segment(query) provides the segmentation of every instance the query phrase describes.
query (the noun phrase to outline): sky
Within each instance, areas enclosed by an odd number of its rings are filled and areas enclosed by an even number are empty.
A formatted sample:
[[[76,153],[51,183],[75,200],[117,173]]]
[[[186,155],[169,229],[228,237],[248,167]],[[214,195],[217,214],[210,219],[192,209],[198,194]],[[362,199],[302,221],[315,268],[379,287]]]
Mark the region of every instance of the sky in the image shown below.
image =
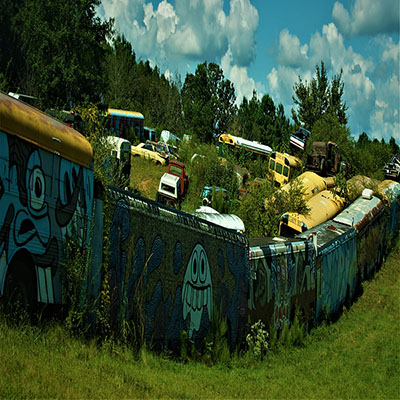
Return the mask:
[[[277,105],[282,102],[287,117],[291,116],[293,89],[294,84],[301,79],[309,82],[315,75],[315,66],[323,60],[329,79],[343,70],[344,94],[342,99],[347,103],[348,126],[355,140],[364,131],[370,138],[388,141],[393,136],[400,145],[400,27],[399,0],[342,0],[338,1],[322,0],[287,0],[281,1],[253,0],[103,0],[97,11],[101,18],[114,18],[116,31],[123,34],[131,43],[138,59],[149,60],[152,66],[157,65],[167,78],[184,82],[187,73],[194,73],[197,65],[205,61],[219,64],[223,70],[224,76],[234,84],[238,106],[245,95],[249,99],[255,89],[258,96],[269,94]]]

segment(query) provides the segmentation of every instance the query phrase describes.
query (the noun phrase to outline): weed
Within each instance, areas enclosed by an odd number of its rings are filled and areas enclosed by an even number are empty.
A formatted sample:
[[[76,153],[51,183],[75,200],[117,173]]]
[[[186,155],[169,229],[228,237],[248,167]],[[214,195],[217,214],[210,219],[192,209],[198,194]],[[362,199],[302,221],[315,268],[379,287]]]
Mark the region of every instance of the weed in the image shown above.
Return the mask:
[[[264,323],[260,320],[251,326],[249,334],[246,336],[246,340],[248,347],[248,351],[252,358],[256,360],[262,360],[265,356],[269,347],[268,342],[268,332],[264,329],[265,327]]]

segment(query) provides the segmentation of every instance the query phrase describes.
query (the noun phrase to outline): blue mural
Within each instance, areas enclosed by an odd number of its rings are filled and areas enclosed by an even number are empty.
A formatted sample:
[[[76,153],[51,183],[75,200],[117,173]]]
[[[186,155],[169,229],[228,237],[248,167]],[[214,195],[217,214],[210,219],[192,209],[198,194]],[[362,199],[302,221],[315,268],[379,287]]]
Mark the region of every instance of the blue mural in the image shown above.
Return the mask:
[[[340,236],[334,241],[329,242],[326,246],[319,251],[317,262],[317,280],[318,284],[317,293],[317,304],[315,317],[317,323],[320,318],[332,315],[337,315],[341,310],[343,304],[353,298],[356,290],[357,256],[357,243],[354,230],[352,229]]]
[[[52,154],[14,136],[0,132],[0,196],[1,206],[0,224],[0,292],[3,293],[8,269],[15,259],[21,257],[26,268],[31,270],[32,276],[36,277],[35,291],[36,300],[48,303],[64,303],[63,275],[60,266],[65,261],[63,257],[63,244],[67,234],[74,235],[80,245],[87,245],[89,240],[90,224],[93,207],[93,172],[81,166]]]
[[[186,331],[190,340],[199,345],[209,332],[214,315],[214,310],[219,310],[229,326],[229,341],[234,346],[245,331],[247,320],[248,275],[247,242],[243,237],[204,221],[201,225],[198,219],[191,215],[176,211],[171,211],[126,192],[115,189],[109,191],[115,205],[110,230],[110,259],[108,272],[112,295],[111,318],[114,325],[135,320],[142,314],[146,340],[156,346],[174,348],[180,345],[182,330]]]
[[[315,282],[316,278],[315,261],[315,253],[311,243],[306,240],[301,241],[275,242],[271,239],[265,239],[265,243],[254,245],[250,239],[249,257],[251,266],[250,293],[248,302],[251,324],[261,319],[267,326],[271,326],[276,330],[281,331],[285,325],[293,322],[296,306],[300,307],[305,319],[310,320],[313,316],[313,312],[315,308]]]

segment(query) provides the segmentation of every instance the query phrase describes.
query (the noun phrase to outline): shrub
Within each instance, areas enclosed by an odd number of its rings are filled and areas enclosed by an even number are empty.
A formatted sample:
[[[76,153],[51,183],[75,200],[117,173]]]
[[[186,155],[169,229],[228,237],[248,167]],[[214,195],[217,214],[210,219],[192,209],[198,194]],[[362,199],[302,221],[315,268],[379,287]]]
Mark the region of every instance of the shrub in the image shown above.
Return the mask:
[[[266,354],[268,349],[268,332],[264,329],[265,325],[260,320],[251,326],[249,334],[246,336],[246,340],[248,347],[248,351],[251,357],[257,360],[262,360]]]

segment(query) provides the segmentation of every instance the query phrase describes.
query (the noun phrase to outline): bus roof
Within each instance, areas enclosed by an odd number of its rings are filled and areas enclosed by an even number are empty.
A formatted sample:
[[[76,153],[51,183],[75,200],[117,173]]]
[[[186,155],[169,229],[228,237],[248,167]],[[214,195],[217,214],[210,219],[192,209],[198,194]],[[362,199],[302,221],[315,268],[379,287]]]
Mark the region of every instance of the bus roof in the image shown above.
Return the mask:
[[[268,154],[272,152],[272,148],[266,145],[260,143],[256,141],[252,141],[239,137],[228,134],[221,134],[219,137],[219,142],[236,145],[242,147],[251,151],[257,152],[265,154]]]
[[[271,158],[282,161],[284,161],[285,165],[290,165],[288,166],[299,168],[297,167],[302,167],[302,161],[297,157],[290,155],[286,153],[282,153],[275,151],[271,153]]]
[[[92,162],[93,152],[91,145],[84,136],[72,128],[47,115],[43,112],[1,92],[0,93],[0,129],[9,134],[17,136],[55,154],[86,167]]]
[[[144,119],[144,118],[143,114],[140,113],[135,111],[129,111],[116,109],[108,108],[107,113],[109,114],[107,115],[123,117],[134,118]]]
[[[129,140],[119,137],[110,135],[108,136],[107,137],[107,141],[111,144],[115,146],[119,147],[124,143],[130,144],[128,145],[131,146],[131,142]]]

